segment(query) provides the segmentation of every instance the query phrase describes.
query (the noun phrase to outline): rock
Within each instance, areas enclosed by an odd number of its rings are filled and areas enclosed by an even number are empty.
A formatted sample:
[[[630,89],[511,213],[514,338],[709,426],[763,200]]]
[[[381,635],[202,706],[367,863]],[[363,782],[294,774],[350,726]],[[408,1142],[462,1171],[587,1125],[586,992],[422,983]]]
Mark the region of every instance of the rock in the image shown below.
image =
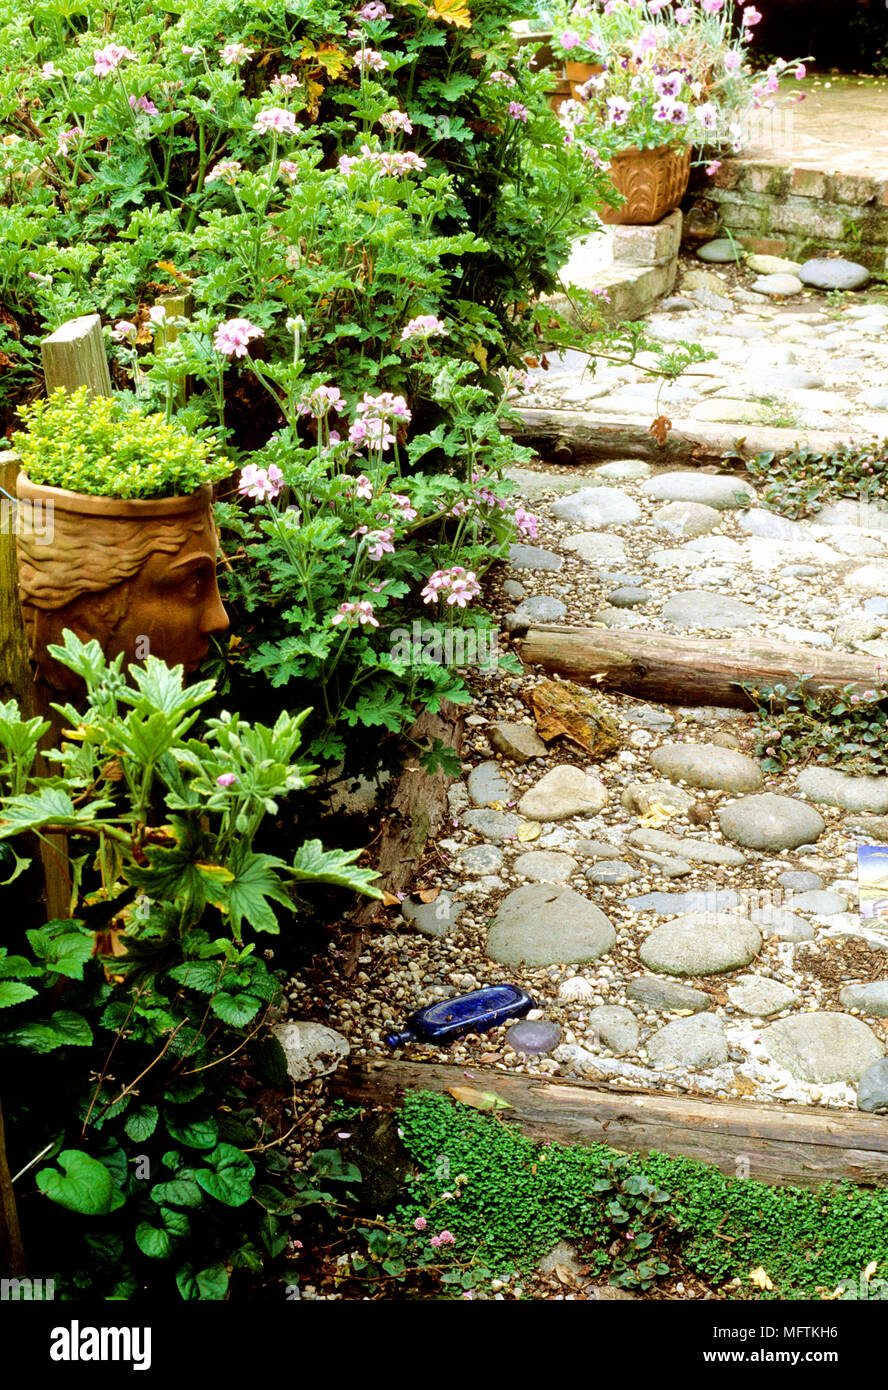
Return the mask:
[[[460,916],[466,906],[463,902],[451,899],[449,894],[442,892],[433,902],[425,903],[404,899],[401,904],[401,912],[405,919],[413,923],[417,930],[426,936],[441,939],[448,937],[458,925]]]
[[[655,829],[645,829],[631,832],[628,838],[632,845],[650,849],[664,853],[677,855],[686,860],[711,864],[738,867],[746,863],[746,857],[738,850],[731,847],[689,837],[678,837]]]
[[[737,519],[742,530],[752,535],[763,538],[790,541],[801,541],[809,539],[809,534],[800,523],[778,515],[762,507],[741,513]]]
[[[688,793],[668,782],[654,782],[648,783],[632,782],[624,790],[621,796],[621,804],[627,810],[640,816],[646,815],[652,805],[657,804],[673,808],[681,814],[689,810],[694,803],[694,798]]]
[[[854,616],[837,624],[834,635],[837,641],[847,645],[874,640],[879,637],[883,627],[882,622],[866,614]]]
[[[790,901],[790,908],[821,916],[828,916],[845,911],[847,907],[847,901],[844,896],[829,890],[812,890],[793,897]]]
[[[510,722],[503,722],[493,725],[488,732],[489,741],[495,750],[514,761],[522,764],[531,759],[544,756],[548,750],[533,728],[526,724]]]
[[[823,888],[823,880],[815,872],[804,870],[789,870],[778,875],[777,881],[780,886],[797,891],[804,891]]]
[[[608,603],[617,608],[631,608],[647,603],[651,597],[650,593],[644,588],[633,586],[623,586],[613,591],[608,597]]]
[[[621,1006],[599,1006],[591,1011],[589,1018],[589,1026],[599,1043],[618,1056],[635,1051],[638,1045],[639,1035],[638,1023],[630,1010]],[[592,1046],[588,1036],[585,1044]]]
[[[639,873],[626,862],[619,860],[599,860],[592,868],[588,870],[586,876],[591,883],[608,885],[633,881],[639,877]]]
[[[651,754],[650,763],[653,768],[673,781],[683,781],[694,787],[706,790],[722,790],[738,792],[756,791],[762,782],[762,771],[754,760],[739,752],[710,743],[706,744],[675,743],[662,745]]]
[[[800,368],[784,367],[765,371],[754,369],[748,371],[739,385],[745,397],[764,399],[779,398],[785,391],[815,390],[823,387],[824,381],[821,376]]]
[[[803,769],[797,776],[797,787],[811,802],[837,807],[847,811],[888,814],[888,775],[855,776],[834,769],[814,766]]]
[[[513,869],[516,874],[536,882],[555,883],[565,883],[578,867],[576,859],[566,854],[549,851],[530,851],[519,856],[514,862]]]
[[[699,1013],[692,1017],[677,1019],[666,1024],[647,1040],[646,1049],[649,1060],[656,1067],[705,1067],[719,1065],[729,1060],[729,1050],[722,1023],[711,1013]]]
[[[888,389],[881,387],[873,387],[862,391],[857,398],[858,402],[872,409],[884,410],[888,410]]]
[[[882,1045],[867,1025],[858,1019],[846,1014],[831,1012],[810,1012],[775,1021],[764,1030],[763,1043],[769,1056],[799,1080],[817,1084],[860,1081],[869,1066],[884,1056]]]
[[[533,968],[595,960],[613,947],[616,937],[610,921],[595,905],[569,888],[536,884],[524,886],[512,891],[500,904],[489,931],[486,946],[488,957],[505,965]]]
[[[825,526],[857,527],[868,531],[883,532],[888,531],[888,506],[883,502],[870,503],[846,498],[825,504],[817,514],[816,520],[818,525]]]
[[[672,975],[705,975],[725,972],[748,966],[762,948],[761,934],[752,922],[742,916],[715,912],[692,912],[656,927],[643,942],[639,953],[643,964],[649,969]]]
[[[752,285],[753,292],[765,294],[771,297],[783,297],[790,296],[800,293],[803,288],[803,284],[799,277],[793,274],[779,273],[759,277]]]
[[[556,518],[578,525],[601,529],[614,525],[622,525],[636,521],[642,515],[639,506],[621,490],[604,486],[584,488],[552,504],[551,511]]]
[[[596,860],[615,858],[620,853],[617,847],[606,842],[582,838],[573,843],[572,848],[574,853],[583,858],[590,858]]]
[[[796,276],[800,268],[800,264],[794,261],[766,254],[750,254],[746,260],[746,267],[760,275],[791,274]]]
[[[625,716],[630,723],[649,730],[661,731],[673,728],[675,723],[674,716],[667,711],[641,706],[636,706],[625,711]]]
[[[863,604],[864,609],[869,613],[884,617],[888,615],[888,598],[881,596],[875,596],[865,600]]]
[[[633,481],[651,476],[651,465],[641,460],[635,459],[614,461],[596,466],[593,470],[593,475],[620,481]]]
[[[464,848],[459,856],[462,869],[467,874],[473,875],[494,874],[498,872],[502,866],[503,860],[503,852],[493,844],[483,844]]]
[[[856,983],[845,986],[840,990],[839,999],[843,1007],[880,1017],[888,1017],[888,980],[866,983]]]
[[[520,600],[526,597],[526,589],[522,584],[514,580],[505,580],[502,586],[502,590],[505,597],[514,600]]]
[[[744,548],[730,537],[711,535],[689,541],[682,547],[682,551],[694,554],[702,554],[710,556],[723,563],[738,563],[746,559]]]
[[[699,247],[696,253],[699,259],[712,263],[737,263],[743,260],[744,251],[734,240],[720,237],[712,240]],[[684,283],[687,284],[689,278],[686,274]],[[723,288],[725,287],[720,280],[719,285]]]
[[[639,858],[646,862],[653,864],[665,878],[677,878],[686,876],[693,872],[691,864],[687,861],[678,857],[672,857],[652,851],[636,851]]]
[[[560,821],[579,814],[593,815],[602,810],[607,801],[607,791],[599,779],[576,766],[564,764],[556,767],[542,777],[522,798],[518,806],[519,813],[531,820],[544,821]]]
[[[882,1058],[870,1064],[859,1079],[857,1098],[857,1105],[860,1110],[869,1113],[888,1113],[888,1058]]]
[[[560,599],[547,595],[539,595],[524,600],[516,610],[516,616],[526,624],[552,622],[564,617],[567,612],[567,607]]]
[[[645,620],[643,616],[623,608],[606,607],[593,612],[593,622],[601,624],[609,628],[633,628],[645,626]]]
[[[723,594],[718,594],[703,590],[690,590],[673,595],[666,603],[661,612],[661,618],[679,628],[715,630],[742,628],[764,621],[763,615],[752,606]]]
[[[625,543],[620,537],[592,532],[585,532],[566,537],[563,542],[565,548],[575,552],[583,559],[593,563],[622,563],[626,561]]]
[[[523,1019],[509,1028],[505,1035],[505,1043],[519,1053],[527,1055],[537,1055],[551,1052],[561,1042],[562,1030],[558,1025],[548,1020],[533,1020]]]
[[[718,814],[721,830],[727,839],[752,849],[777,851],[815,842],[826,828],[824,820],[814,808],[793,798],[766,793],[755,796],[746,796],[721,809]]]
[[[538,547],[518,543],[514,543],[509,546],[509,563],[513,568],[521,570],[538,570],[559,571],[563,566],[563,557]]]
[[[658,475],[641,484],[641,491],[653,500],[692,502],[701,503],[719,510],[728,510],[749,506],[755,499],[754,491],[748,483],[724,474],[717,475],[700,472],[677,471]]]
[[[347,1038],[333,1029],[314,1021],[292,1021],[273,1025],[271,1030],[284,1052],[289,1076],[293,1081],[301,1082],[332,1073],[349,1056],[350,1048]]]
[[[881,595],[888,587],[888,565],[871,564],[861,566],[845,576],[845,586],[876,595]]]
[[[750,912],[750,920],[767,935],[774,936],[779,940],[795,942],[814,939],[814,930],[810,923],[790,911],[774,907],[765,907]]]
[[[842,258],[817,258],[808,260],[801,265],[798,278],[806,285],[825,290],[852,290],[861,288],[866,285],[870,278],[870,273],[866,267]]]
[[[626,994],[644,1007],[668,1011],[689,1009],[695,1013],[710,1009],[712,1001],[709,995],[700,990],[668,980],[662,980],[649,976],[642,976],[630,980],[626,987]]]
[[[579,1279],[583,1271],[576,1248],[567,1241],[561,1240],[540,1262],[539,1268],[541,1274],[546,1277],[551,1276],[559,1266],[575,1279]]]
[[[710,532],[724,520],[717,509],[700,503],[680,502],[669,502],[653,514],[652,520],[658,528],[678,537],[699,537]]]
[[[741,905],[738,895],[733,889],[697,889],[681,893],[667,892],[659,890],[639,896],[625,898],[625,906],[635,911],[652,911],[660,915],[700,913],[704,912],[715,913],[735,910]]]
[[[510,787],[503,777],[500,766],[497,762],[488,760],[479,764],[469,773],[468,782],[469,796],[474,806],[485,808],[495,802],[507,802],[510,795]]]
[[[522,819],[514,813],[483,809],[466,812],[463,818],[463,823],[488,840],[498,843],[516,838]]]
[[[784,984],[766,977],[754,975],[742,975],[727,990],[728,1000],[737,1008],[750,1016],[765,1017],[798,1003],[798,996]]]
[[[888,843],[888,816],[866,816],[860,815],[846,822],[844,828],[848,833],[861,835],[866,841],[875,841],[881,843]]]

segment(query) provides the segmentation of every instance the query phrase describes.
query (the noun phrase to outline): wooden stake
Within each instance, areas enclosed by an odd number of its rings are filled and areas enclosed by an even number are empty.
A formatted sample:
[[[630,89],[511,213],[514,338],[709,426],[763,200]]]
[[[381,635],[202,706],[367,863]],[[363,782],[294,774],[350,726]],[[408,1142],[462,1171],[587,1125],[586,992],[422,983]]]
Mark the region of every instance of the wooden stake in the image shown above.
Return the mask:
[[[93,314],[68,321],[42,342],[41,352],[47,395],[60,388],[73,392],[85,385],[96,395],[111,396],[112,390],[106,350],[99,315]]]
[[[2,1105],[0,1105],[0,1276],[21,1277],[25,1272],[25,1258],[13,1186],[6,1152]]]
[[[16,506],[12,500],[16,497],[16,478],[21,466],[18,454],[9,452],[0,455],[0,569],[0,699],[18,701],[23,718],[32,718],[36,712],[35,692],[30,670],[27,642],[18,597],[18,575],[15,538]]]

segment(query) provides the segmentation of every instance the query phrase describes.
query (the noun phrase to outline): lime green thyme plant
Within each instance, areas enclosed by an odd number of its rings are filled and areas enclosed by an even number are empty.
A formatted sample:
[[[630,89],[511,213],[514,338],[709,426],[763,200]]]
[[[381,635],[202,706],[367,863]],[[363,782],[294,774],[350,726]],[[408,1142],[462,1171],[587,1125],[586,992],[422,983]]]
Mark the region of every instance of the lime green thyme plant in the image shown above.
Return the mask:
[[[203,483],[219,481],[231,472],[231,463],[213,456],[215,437],[198,437],[169,422],[160,414],[146,414],[115,397],[95,397],[84,387],[69,395],[62,387],[49,397],[19,408],[27,429],[12,436],[21,456],[23,467],[33,483],[64,488],[83,494],[124,499],[188,495]]]

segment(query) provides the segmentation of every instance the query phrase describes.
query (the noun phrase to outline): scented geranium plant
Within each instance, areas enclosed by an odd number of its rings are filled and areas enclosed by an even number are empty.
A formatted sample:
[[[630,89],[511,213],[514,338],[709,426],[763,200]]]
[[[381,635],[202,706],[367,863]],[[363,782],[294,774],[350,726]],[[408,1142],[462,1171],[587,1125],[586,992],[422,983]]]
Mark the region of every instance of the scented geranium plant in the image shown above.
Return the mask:
[[[601,69],[579,91],[587,104],[584,114],[570,108],[565,116],[575,126],[581,113],[592,127],[602,129],[598,149],[608,155],[630,147],[651,148],[661,145],[695,147],[705,161],[705,151],[726,145],[739,149],[748,112],[772,105],[781,77],[803,78],[806,69],[800,59],[773,61],[765,73],[754,71],[748,48],[761,14],[752,3],[740,4],[732,0],[597,0],[592,4],[563,5],[555,17],[554,44],[558,53],[590,62]]]

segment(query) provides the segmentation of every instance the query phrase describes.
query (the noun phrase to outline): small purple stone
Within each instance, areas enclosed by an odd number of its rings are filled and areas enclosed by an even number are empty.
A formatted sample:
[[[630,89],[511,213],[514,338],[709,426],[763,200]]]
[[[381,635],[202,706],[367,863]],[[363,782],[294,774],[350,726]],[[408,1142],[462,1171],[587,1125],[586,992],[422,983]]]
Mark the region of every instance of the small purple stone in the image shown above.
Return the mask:
[[[541,1054],[550,1052],[561,1041],[561,1029],[557,1024],[544,1020],[523,1020],[509,1027],[504,1040],[517,1052],[525,1054]]]

